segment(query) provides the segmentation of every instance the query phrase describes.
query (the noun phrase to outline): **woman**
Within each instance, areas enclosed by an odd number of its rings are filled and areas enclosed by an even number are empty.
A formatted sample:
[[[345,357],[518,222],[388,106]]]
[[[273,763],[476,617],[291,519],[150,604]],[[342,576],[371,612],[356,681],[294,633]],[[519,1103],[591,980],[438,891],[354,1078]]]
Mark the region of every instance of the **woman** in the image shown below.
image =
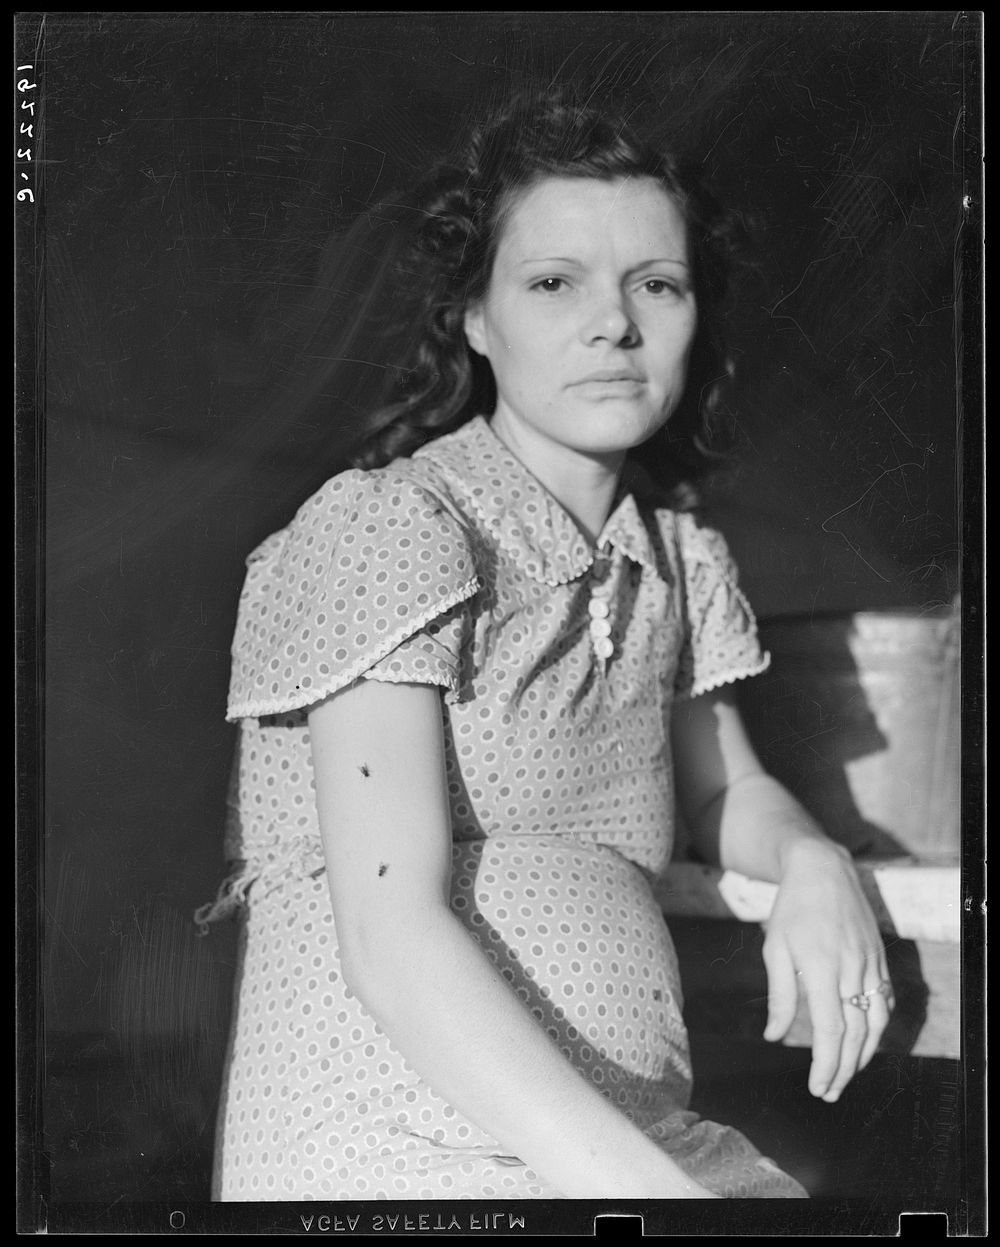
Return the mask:
[[[769,1040],[788,1031],[801,985],[815,1030],[810,1091],[831,1102],[874,1053],[891,1008],[883,948],[849,858],[758,765],[728,687],[767,666],[723,540],[693,518],[690,486],[707,462],[700,441],[723,365],[717,324],[727,242],[725,220],[687,172],[610,120],[560,101],[522,101],[474,136],[460,159],[433,176],[410,270],[423,299],[425,329],[405,397],[385,414],[354,469],[335,477],[251,557],[236,632],[229,715],[242,724],[233,832],[240,868],[207,918],[250,896],[230,1063],[220,1119],[217,1194],[226,1199],[802,1196],[805,1192],[732,1129],[694,1118],[676,960],[650,885],[670,858],[676,800],[705,859],[779,885],[764,952],[769,978]]]

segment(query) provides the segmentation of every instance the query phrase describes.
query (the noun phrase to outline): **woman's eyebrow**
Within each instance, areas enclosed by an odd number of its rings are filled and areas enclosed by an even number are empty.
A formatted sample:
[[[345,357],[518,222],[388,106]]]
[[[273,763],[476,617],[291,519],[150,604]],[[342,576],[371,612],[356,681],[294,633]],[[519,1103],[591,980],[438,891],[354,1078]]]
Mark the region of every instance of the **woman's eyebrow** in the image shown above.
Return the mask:
[[[670,257],[664,256],[642,261],[629,269],[628,272],[635,272],[645,268],[651,267],[663,264],[670,264],[679,266],[685,268],[690,268],[689,262],[685,259],[678,257]]]
[[[541,256],[537,257],[530,257],[518,262],[518,266],[522,266],[545,263],[545,264],[556,263],[575,265],[579,267],[583,267],[583,261],[572,257],[556,256]]]
[[[530,257],[517,262],[519,267],[540,264],[566,264],[578,267],[585,267],[584,261],[573,257],[557,256],[540,256],[538,257]],[[661,264],[671,264],[686,268],[690,268],[688,261],[678,257],[657,257],[642,261],[632,266],[626,271],[630,273]]]

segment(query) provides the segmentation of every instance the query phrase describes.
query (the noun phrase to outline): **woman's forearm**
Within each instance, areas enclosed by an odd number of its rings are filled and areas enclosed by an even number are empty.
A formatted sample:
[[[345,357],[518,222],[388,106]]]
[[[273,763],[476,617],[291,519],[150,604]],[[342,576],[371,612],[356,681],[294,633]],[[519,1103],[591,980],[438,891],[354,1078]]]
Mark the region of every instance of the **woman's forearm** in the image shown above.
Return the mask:
[[[704,859],[753,878],[780,882],[791,862],[814,857],[818,861],[830,856],[847,857],[846,851],[831,840],[803,806],[776,779],[759,771],[743,776],[730,785],[699,813],[691,828],[692,840],[698,852]]]
[[[350,946],[341,950],[346,980],[409,1063],[437,1093],[535,1171],[542,1180],[569,1198],[702,1198],[710,1196],[577,1072],[514,994],[458,919],[444,907],[420,916],[398,915],[411,937],[380,939],[375,927],[363,941],[367,953],[353,956]]]
[[[764,771],[748,737],[732,692],[724,689],[702,695],[675,707],[672,728],[678,798],[694,847],[704,860],[755,878],[780,883],[790,865],[848,858],[785,787]]]

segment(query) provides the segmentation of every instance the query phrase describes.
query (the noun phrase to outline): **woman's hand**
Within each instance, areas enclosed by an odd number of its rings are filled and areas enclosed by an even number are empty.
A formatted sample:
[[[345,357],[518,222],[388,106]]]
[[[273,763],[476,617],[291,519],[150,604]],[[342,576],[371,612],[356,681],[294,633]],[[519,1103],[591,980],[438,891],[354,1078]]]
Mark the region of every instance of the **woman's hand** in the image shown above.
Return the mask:
[[[807,999],[813,1033],[813,1057],[809,1078],[810,1093],[834,1103],[852,1077],[870,1062],[889,1020],[892,1000],[884,946],[873,914],[861,888],[849,853],[830,842],[806,837],[786,844],[777,898],[766,931],[764,959],[768,977],[768,1019],[763,1038],[777,1042],[787,1033],[795,1017],[799,986]]]

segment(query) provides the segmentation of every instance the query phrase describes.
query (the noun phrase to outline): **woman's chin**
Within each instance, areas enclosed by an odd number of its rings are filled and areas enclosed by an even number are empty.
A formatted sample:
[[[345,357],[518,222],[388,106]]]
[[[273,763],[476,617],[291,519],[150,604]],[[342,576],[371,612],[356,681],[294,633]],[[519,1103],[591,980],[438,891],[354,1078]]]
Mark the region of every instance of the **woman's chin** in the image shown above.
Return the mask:
[[[587,430],[588,435],[580,438],[580,449],[595,454],[624,454],[648,441],[666,424],[666,418],[660,414],[625,412],[607,413],[607,420]]]

